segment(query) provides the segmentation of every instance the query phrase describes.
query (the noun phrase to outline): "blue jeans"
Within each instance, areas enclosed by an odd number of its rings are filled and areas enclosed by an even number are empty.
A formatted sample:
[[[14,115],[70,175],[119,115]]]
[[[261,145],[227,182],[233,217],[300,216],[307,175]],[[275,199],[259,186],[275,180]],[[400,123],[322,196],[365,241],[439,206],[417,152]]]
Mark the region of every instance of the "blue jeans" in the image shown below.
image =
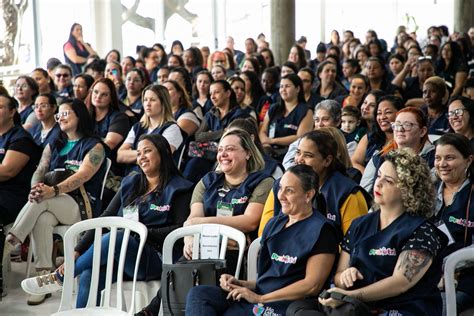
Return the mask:
[[[188,293],[186,301],[186,315],[201,316],[216,316],[220,315],[231,316],[252,315],[252,309],[254,304],[249,303],[244,300],[240,302],[229,300],[226,299],[227,293],[217,286],[200,285],[202,286],[193,287]]]
[[[76,308],[82,308],[86,306],[88,298],[92,274],[93,254],[94,248],[93,244],[89,249],[78,258],[75,263],[75,276],[80,276],[79,286],[76,304]],[[161,279],[162,263],[159,255],[156,250],[146,243],[142,253],[137,276],[137,280],[146,280]],[[132,280],[134,272],[136,256],[138,251],[139,242],[135,237],[130,237],[128,243],[124,267],[124,274]],[[100,292],[105,286],[105,274],[107,263],[107,259],[110,234],[105,234],[102,239],[101,248],[101,256],[100,261],[101,269],[99,275],[99,279],[97,305],[99,305],[100,299]],[[114,255],[115,260],[113,277],[116,282],[116,273],[124,231],[118,231],[117,234]]]

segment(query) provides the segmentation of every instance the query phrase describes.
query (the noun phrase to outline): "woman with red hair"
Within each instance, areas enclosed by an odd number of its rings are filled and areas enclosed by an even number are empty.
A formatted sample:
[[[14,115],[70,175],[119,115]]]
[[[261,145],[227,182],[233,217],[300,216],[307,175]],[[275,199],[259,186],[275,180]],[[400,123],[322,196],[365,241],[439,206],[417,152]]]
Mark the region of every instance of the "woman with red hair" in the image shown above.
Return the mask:
[[[427,163],[431,169],[434,164],[434,145],[428,140],[428,132],[427,119],[423,112],[418,108],[412,107],[407,107],[397,112],[396,120],[391,124],[393,132],[393,140],[384,147],[379,154],[375,155],[367,165],[360,183],[363,188],[368,192],[372,192],[373,187],[378,169],[384,161],[386,153],[399,148],[409,148],[415,153],[421,156]]]

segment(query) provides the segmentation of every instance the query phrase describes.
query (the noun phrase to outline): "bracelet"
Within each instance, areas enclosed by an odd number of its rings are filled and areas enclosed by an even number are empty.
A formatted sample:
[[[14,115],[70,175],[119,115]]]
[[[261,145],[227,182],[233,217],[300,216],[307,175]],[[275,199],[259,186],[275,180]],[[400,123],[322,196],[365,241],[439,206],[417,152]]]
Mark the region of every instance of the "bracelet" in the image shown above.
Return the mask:
[[[54,185],[53,188],[54,189],[55,197],[57,197],[58,196],[60,192],[59,191],[59,187],[56,185]]]

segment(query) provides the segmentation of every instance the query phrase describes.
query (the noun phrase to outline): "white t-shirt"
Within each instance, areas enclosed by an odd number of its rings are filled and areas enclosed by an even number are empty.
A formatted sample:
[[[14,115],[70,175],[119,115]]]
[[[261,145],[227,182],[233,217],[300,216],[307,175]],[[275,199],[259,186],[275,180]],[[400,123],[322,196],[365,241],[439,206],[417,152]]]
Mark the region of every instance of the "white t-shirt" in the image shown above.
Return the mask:
[[[183,139],[180,128],[177,124],[172,124],[163,131],[162,136],[166,138],[170,145],[174,147],[176,150],[182,144],[183,140]],[[132,145],[134,144],[136,137],[133,127],[129,132],[124,142],[125,143]],[[150,134],[153,130],[154,129],[148,129],[146,134]]]

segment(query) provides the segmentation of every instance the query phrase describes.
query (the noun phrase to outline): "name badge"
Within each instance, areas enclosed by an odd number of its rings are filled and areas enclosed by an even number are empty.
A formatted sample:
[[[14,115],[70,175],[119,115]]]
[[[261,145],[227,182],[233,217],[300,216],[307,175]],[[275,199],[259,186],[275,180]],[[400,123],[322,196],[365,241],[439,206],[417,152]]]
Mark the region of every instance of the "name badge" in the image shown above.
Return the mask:
[[[272,123],[269,128],[269,138],[275,138],[276,128],[276,123]]]
[[[437,226],[437,228],[445,234],[448,238],[448,245],[450,245],[454,243],[454,239],[449,231],[449,230],[445,223],[443,223]]]
[[[139,217],[138,206],[136,205],[132,205],[125,207],[123,210],[123,216],[124,218],[138,222],[139,221]]]
[[[200,250],[200,259],[215,259],[219,258],[219,250],[220,236],[219,227],[207,225],[203,225],[201,233]]]
[[[233,216],[233,208],[231,203],[224,202],[222,201],[218,201],[217,204],[217,212],[216,216],[218,217],[223,216]]]

